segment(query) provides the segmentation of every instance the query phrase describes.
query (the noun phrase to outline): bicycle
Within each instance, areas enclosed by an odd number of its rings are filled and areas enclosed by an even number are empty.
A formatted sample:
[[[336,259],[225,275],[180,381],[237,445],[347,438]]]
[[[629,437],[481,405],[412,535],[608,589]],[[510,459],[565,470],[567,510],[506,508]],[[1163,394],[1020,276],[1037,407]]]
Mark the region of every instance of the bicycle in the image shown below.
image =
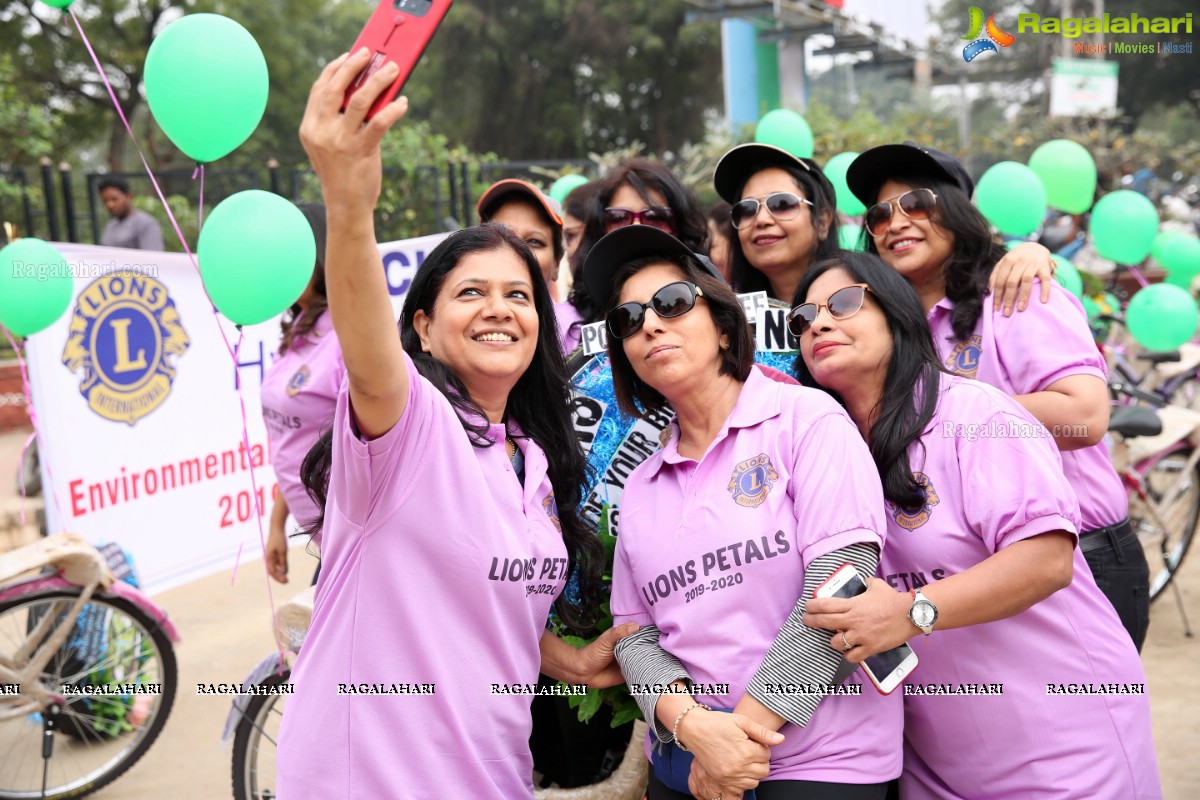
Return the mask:
[[[177,665],[172,643],[180,638],[165,612],[132,586],[115,580],[102,554],[78,536],[60,533],[0,555],[0,743],[0,798],[78,798],[113,782],[144,755],[164,727],[177,691]]]

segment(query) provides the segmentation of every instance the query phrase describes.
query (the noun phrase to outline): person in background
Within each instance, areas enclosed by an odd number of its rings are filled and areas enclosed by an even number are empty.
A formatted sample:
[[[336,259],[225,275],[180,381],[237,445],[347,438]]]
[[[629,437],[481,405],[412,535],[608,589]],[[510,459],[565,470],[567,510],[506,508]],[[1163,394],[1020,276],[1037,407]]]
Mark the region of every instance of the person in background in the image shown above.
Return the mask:
[[[555,311],[561,329],[567,331],[562,343],[564,356],[571,353],[579,346],[583,321],[579,312],[569,298],[573,290],[575,273],[569,266],[575,262],[575,255],[582,243],[588,217],[599,185],[599,181],[592,181],[577,187],[568,194],[564,202],[564,235],[566,248],[565,253],[568,265],[568,273],[571,279],[564,288],[565,299],[555,304]]]
[[[986,382],[1006,392],[1039,420],[1062,452],[1062,466],[1079,499],[1083,521],[1078,543],[1095,578],[1140,651],[1149,623],[1149,571],[1143,547],[1128,519],[1128,495],[1103,441],[1107,431],[1110,405],[1105,361],[1094,341],[1081,303],[1050,277],[1053,261],[1041,245],[1025,245],[1042,251],[1041,289],[1048,302],[1035,303],[1022,313],[1011,317],[996,313],[996,297],[987,290],[996,265],[1006,256],[1004,248],[993,236],[986,220],[970,200],[974,185],[959,161],[944,153],[907,143],[872,148],[857,157],[846,172],[849,187],[868,207],[863,221],[870,237],[867,248],[904,277],[920,295],[943,365],[951,372]]]
[[[529,183],[514,179],[504,179],[490,186],[479,199],[477,209],[481,223],[494,222],[508,226],[529,246],[538,262],[547,283],[551,285],[557,280],[565,249],[564,244],[562,211],[558,203]],[[579,335],[577,322],[570,314],[557,319],[560,346],[564,355],[572,351],[578,345]],[[564,304],[556,304],[556,317],[559,310]]]
[[[99,181],[98,189],[102,202],[112,218],[105,226],[100,242],[102,246],[163,252],[164,248],[161,226],[153,216],[135,207],[129,185],[123,178],[109,177]]]
[[[269,573],[277,582],[288,583],[288,551],[286,522],[290,513],[301,530],[310,528],[321,512],[301,482],[301,466],[306,455],[333,419],[338,394],[345,372],[341,351],[327,307],[325,268],[326,214],[324,205],[312,203],[297,204],[312,228],[317,247],[317,258],[309,285],[281,320],[281,340],[278,355],[265,373],[261,390],[262,411],[278,487],[273,506],[265,554]],[[320,564],[311,581],[316,584]]]
[[[1039,422],[996,386],[945,373],[916,290],[874,254],[846,252],[810,267],[798,289],[788,323],[801,342],[795,371],[804,385],[823,389],[846,409],[870,448],[887,500],[887,534],[880,561],[882,579],[870,578],[867,592],[851,599],[811,599],[803,622],[810,627],[844,631],[845,643],[831,643],[854,664],[923,634],[925,641],[912,643],[920,661],[904,690],[904,767],[899,789],[904,800],[963,798],[1074,798],[1092,800],[1161,799],[1145,675],[1136,651],[1092,577],[1076,544],[1080,517],[1075,495],[1051,440],[1034,434]]]
[[[615,395],[624,412],[634,416],[673,415],[666,444],[629,474],[621,502],[621,530],[614,557],[611,609],[615,623],[638,622],[641,630],[617,644],[617,658],[630,686],[656,687],[634,695],[651,727],[646,747],[675,744],[696,754],[689,789],[698,797],[735,796],[756,786],[761,800],[881,800],[901,769],[901,697],[880,695],[858,671],[847,679],[845,695],[798,694],[774,687],[828,686],[843,661],[830,647],[831,632],[806,628],[800,621],[807,600],[843,563],[853,563],[861,575],[875,575],[885,524],[883,493],[869,452],[844,410],[823,394],[775,379],[756,365],[746,317],[733,291],[705,260],[664,231],[638,226],[619,229],[598,242],[588,256],[584,276],[593,297],[605,297]],[[681,784],[657,776],[650,783],[649,800],[682,800]]]
[[[583,237],[571,263],[574,282],[569,300],[585,325],[599,321],[603,318],[602,298],[598,300],[590,296],[582,276],[583,265],[592,246],[610,232],[624,226],[638,224],[651,226],[672,234],[695,252],[707,255],[709,246],[707,221],[698,199],[665,165],[647,159],[633,158],[625,161],[599,181],[590,209],[586,215]]]
[[[709,257],[726,281],[732,284],[732,253],[736,239],[736,233],[730,219],[731,205],[727,202],[721,201],[709,208],[708,217],[708,224],[710,247]]]

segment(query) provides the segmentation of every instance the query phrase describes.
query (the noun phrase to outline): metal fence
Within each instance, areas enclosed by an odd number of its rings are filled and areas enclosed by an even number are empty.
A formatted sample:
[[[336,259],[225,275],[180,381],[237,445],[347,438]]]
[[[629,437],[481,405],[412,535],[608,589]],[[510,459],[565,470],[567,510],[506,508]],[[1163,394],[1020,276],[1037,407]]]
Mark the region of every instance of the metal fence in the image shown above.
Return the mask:
[[[172,236],[149,176],[143,172],[76,174],[71,165],[45,159],[31,174],[22,168],[0,169],[0,245],[12,238],[35,237],[54,241],[98,243],[109,217],[100,200],[98,186],[106,177],[124,178],[141,205],[161,219],[168,249],[180,249],[176,236]],[[376,222],[381,242],[449,230],[476,222],[475,202],[487,185],[504,178],[520,178],[544,185],[551,183],[547,176],[569,169],[594,176],[595,164],[585,161],[451,162],[439,165],[384,168],[384,192]],[[205,213],[232,194],[249,189],[267,190],[296,201],[320,201],[320,187],[312,170],[306,166],[282,168],[272,160],[259,169],[205,169],[203,199]],[[191,169],[156,173],[155,178],[167,199],[180,198],[179,206],[195,211],[200,199],[199,177]],[[194,226],[180,222],[189,240],[194,236]]]

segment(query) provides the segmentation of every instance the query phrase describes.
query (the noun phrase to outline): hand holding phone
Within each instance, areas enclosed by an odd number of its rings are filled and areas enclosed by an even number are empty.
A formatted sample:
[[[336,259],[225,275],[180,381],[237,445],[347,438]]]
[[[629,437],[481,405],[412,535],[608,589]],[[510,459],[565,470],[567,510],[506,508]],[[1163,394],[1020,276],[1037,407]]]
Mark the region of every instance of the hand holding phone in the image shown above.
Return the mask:
[[[347,89],[342,105],[343,112],[351,98],[373,75],[390,62],[398,64],[400,71],[396,79],[372,104],[365,117],[368,122],[381,109],[396,98],[427,47],[453,0],[381,0],[350,52],[356,52],[365,46],[371,50],[372,58]]]
[[[919,662],[916,654],[906,642],[895,648],[867,657],[861,665],[864,671],[880,693],[886,695],[891,693],[916,667]],[[853,565],[846,562],[834,572],[814,593],[814,597],[822,597],[852,598],[867,591],[867,586]]]

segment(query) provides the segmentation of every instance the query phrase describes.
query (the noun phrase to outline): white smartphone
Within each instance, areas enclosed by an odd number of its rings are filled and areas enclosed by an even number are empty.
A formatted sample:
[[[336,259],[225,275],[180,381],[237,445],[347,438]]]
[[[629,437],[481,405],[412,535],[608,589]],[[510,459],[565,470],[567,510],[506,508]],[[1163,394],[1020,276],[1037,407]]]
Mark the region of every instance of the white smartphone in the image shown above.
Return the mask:
[[[916,654],[906,642],[895,648],[868,657],[861,665],[864,671],[880,693],[888,695],[916,668],[918,661]],[[829,597],[850,598],[867,591],[867,586],[853,565],[846,562],[834,572],[827,581],[817,588],[814,596],[820,598]]]

